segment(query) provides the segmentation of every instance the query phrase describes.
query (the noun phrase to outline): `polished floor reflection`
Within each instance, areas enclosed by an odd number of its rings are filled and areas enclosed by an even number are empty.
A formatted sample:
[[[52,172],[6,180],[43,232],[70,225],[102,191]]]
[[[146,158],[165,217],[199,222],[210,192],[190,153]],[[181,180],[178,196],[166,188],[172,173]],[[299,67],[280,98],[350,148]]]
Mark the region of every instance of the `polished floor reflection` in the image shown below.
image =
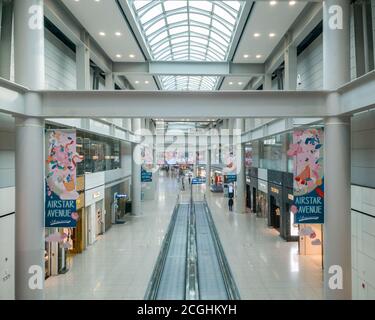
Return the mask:
[[[252,214],[239,214],[235,212],[229,212],[226,201],[221,194],[210,193],[207,199],[227,257],[236,281],[242,299],[302,299],[323,299],[323,275],[320,256],[298,256],[298,242],[285,242],[275,229],[268,228],[264,218],[258,218]]]
[[[129,217],[125,225],[115,225],[94,244],[81,254],[74,257],[70,270],[67,274],[49,278],[46,282],[46,299],[143,299],[165,233],[176,201],[178,185],[173,178],[160,177],[158,190],[154,200],[143,202],[143,215],[135,217]],[[229,212],[223,194],[210,194],[207,199],[225,252],[239,290],[242,299],[322,299],[322,272],[320,259],[312,256],[298,256],[298,243],[287,243],[277,235],[276,231],[267,227],[264,219],[257,218],[251,214],[240,214]],[[201,190],[196,190],[195,197],[205,191],[203,186]]]

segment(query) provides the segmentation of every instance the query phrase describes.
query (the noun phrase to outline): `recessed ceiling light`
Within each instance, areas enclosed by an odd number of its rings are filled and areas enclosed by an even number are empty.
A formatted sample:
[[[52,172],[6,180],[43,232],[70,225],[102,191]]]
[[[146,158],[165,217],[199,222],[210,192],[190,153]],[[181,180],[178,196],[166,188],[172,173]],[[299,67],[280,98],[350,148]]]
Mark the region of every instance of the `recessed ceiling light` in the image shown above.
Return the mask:
[[[100,2],[100,0],[93,0],[96,2]]]
[[[277,4],[277,1],[270,1],[270,5],[273,6]]]
[[[260,37],[260,33],[254,33],[254,37]]]
[[[229,85],[233,85],[233,82],[229,82]]]
[[[130,59],[131,58],[135,58],[135,55],[133,54],[129,54]]]
[[[122,58],[122,55],[120,54],[116,54],[116,58]]]
[[[257,57],[255,58],[259,59],[263,56],[259,54],[255,56]]]
[[[100,37],[101,36],[105,36],[107,34],[104,32],[99,32]]]
[[[238,82],[238,85],[241,85],[239,86],[243,85],[243,82]]]
[[[115,35],[119,37],[120,36],[123,34],[120,32],[115,32]]]
[[[249,58],[249,55],[248,54],[244,54],[243,56],[245,59]]]
[[[269,37],[271,37],[271,38],[276,36],[276,34],[275,33],[271,33],[270,32]]]
[[[289,1],[289,5],[292,6],[294,6],[296,3],[296,1]]]
[[[136,82],[135,80],[135,84],[139,84],[139,83],[138,79]]]
[[[147,80],[146,79],[145,84],[149,84],[149,81]]]

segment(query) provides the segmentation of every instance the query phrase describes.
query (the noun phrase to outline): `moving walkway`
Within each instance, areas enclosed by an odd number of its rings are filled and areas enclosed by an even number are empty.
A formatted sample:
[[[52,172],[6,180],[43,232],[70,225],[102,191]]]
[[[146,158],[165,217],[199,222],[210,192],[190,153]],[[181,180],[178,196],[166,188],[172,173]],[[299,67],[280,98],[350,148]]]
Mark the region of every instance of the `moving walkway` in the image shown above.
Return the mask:
[[[174,211],[164,240],[145,296],[145,300],[239,300],[240,296],[225,255],[206,200],[194,201],[191,191],[190,201],[178,201]]]

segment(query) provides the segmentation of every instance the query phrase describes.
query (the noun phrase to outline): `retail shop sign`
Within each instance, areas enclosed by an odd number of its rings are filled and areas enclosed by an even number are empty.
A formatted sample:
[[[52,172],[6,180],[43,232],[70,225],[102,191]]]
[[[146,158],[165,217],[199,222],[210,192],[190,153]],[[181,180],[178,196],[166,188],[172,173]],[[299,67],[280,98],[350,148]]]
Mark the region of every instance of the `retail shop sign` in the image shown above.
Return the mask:
[[[291,209],[294,215],[295,224],[320,224],[324,223],[324,191],[323,146],[323,129],[317,129],[298,130],[293,133],[293,141],[288,152],[288,156],[293,157],[294,163],[294,179],[293,184],[294,194],[293,205]]]
[[[82,160],[76,152],[76,134],[75,130],[47,130],[46,137],[46,165],[45,220],[45,227],[53,227],[57,228],[70,227],[76,227],[79,216],[77,212],[77,201],[79,194],[76,190],[76,164]]]

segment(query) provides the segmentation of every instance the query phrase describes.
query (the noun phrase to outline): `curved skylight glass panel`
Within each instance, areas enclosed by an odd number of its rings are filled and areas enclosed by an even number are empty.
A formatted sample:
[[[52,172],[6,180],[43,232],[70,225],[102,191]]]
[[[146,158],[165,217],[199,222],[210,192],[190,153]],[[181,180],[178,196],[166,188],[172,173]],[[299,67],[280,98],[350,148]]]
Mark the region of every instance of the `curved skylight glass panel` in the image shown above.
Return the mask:
[[[235,34],[245,1],[200,1],[182,0],[174,1],[170,0],[146,1],[132,0],[129,3],[138,26],[142,34],[150,52],[151,56],[154,61],[227,61],[230,48]]]
[[[218,83],[219,77],[213,76],[159,76],[159,78],[164,90],[168,90],[175,91],[175,90],[182,91],[196,91],[200,90],[205,91],[209,91],[214,90]]]

